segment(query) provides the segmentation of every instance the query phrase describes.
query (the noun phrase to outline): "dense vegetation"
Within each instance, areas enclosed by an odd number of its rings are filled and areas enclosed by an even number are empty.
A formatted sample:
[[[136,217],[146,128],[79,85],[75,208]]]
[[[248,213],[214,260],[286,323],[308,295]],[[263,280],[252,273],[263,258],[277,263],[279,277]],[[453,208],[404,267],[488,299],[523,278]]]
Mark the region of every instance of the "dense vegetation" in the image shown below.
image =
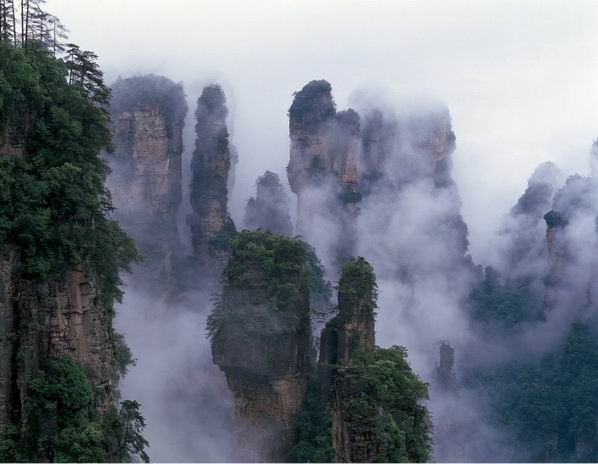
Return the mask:
[[[412,370],[408,362],[405,348],[394,346],[387,349],[376,348],[373,352],[355,352],[347,369],[339,371],[336,385],[342,384],[345,391],[350,391],[349,395],[342,395],[343,408],[349,415],[345,419],[350,427],[358,431],[361,436],[369,438],[368,450],[374,451],[373,462],[425,462],[429,459],[432,447],[431,434],[431,424],[427,410],[421,403],[429,397],[428,388]]]
[[[262,230],[242,230],[233,242],[232,253],[224,272],[225,281],[229,289],[239,289],[257,291],[262,301],[268,302],[278,311],[285,312],[300,304],[307,292],[307,249],[305,244],[299,240],[278,235]],[[222,304],[217,304],[213,312],[208,319],[208,331],[211,335],[216,331],[225,316]]]
[[[493,411],[493,421],[512,437],[512,448],[519,459],[537,462],[595,462],[598,457],[598,439],[596,419],[598,415],[598,334],[584,324],[578,322],[573,324],[566,338],[552,350],[540,358],[513,362],[489,369],[479,369],[471,373],[470,384],[481,386],[487,391]]]
[[[31,381],[28,388],[29,400],[27,406],[27,426],[25,434],[19,434],[15,426],[10,426],[5,437],[0,444],[0,461],[6,462],[15,461],[82,462],[128,462],[140,460],[150,461],[144,449],[148,443],[140,434],[146,424],[138,411],[139,405],[136,401],[123,401],[119,410],[113,409],[104,414],[100,414],[97,409],[95,389],[91,373],[80,364],[67,357],[49,359],[46,369],[39,372]]]
[[[23,21],[35,20],[35,31],[28,29],[17,35],[15,20],[9,28],[4,17],[4,30],[12,33],[0,41],[0,254],[15,251],[18,257],[13,279],[30,281],[34,288],[42,289],[47,282],[60,281],[73,269],[82,268],[96,282],[102,317],[115,353],[115,381],[132,361],[130,350],[112,327],[113,301],[121,298],[123,283],[120,276],[138,256],[132,241],[109,215],[112,209],[109,193],[104,186],[109,169],[100,156],[101,150],[112,150],[107,108],[110,92],[105,85],[94,53],[81,50],[74,44],[65,45],[57,42],[65,34],[48,34],[49,28],[56,28],[59,20],[41,10],[42,1],[24,0],[21,4]],[[18,407],[14,406],[13,423],[7,425],[0,441],[0,461],[112,461],[149,460],[144,450],[147,443],[140,434],[145,425],[136,401],[123,401],[119,406],[103,404],[105,399],[92,370],[67,357],[47,358],[43,352],[38,360],[24,360],[20,337],[36,323],[26,319],[17,303],[15,309],[16,332],[10,349],[15,351],[14,369],[18,369],[19,378],[11,379],[20,398]],[[40,347],[28,347],[33,354]],[[97,409],[102,404],[106,411]]]
[[[363,309],[367,316],[375,316],[375,311],[377,303],[377,287],[376,278],[373,267],[361,256],[355,259],[349,260],[343,264],[341,278],[338,286],[340,315],[343,316],[343,307],[351,308],[357,304]]]
[[[293,102],[289,110],[290,119],[301,125],[304,129],[311,130],[315,129],[320,124],[334,117],[336,113],[336,107],[331,94],[332,89],[330,83],[325,80],[313,80],[304,86],[300,91],[293,94],[294,96]]]
[[[296,420],[295,427],[296,432],[295,442],[289,453],[290,462],[334,462],[335,452],[332,446],[332,412],[329,402],[321,393],[316,375],[312,373],[308,380],[308,384],[303,404]]]
[[[596,421],[598,413],[598,334],[586,324],[576,321],[570,328],[565,338],[540,358],[527,358],[483,366],[472,370],[465,375],[465,383],[486,393],[493,412],[492,419],[496,426],[512,437],[512,451],[518,459],[542,462],[559,461],[567,462],[594,461],[598,458],[598,431]],[[542,319],[542,302],[530,289],[525,280],[513,281],[507,279],[503,284],[500,274],[488,267],[483,278],[472,292],[470,300],[471,316],[485,334],[501,336],[493,343],[508,343],[509,337]],[[546,219],[550,226],[553,217]]]
[[[99,157],[100,150],[111,148],[108,116],[102,102],[96,102],[79,82],[70,85],[67,80],[70,71],[64,61],[55,58],[43,48],[31,48],[26,52],[0,40],[0,139],[3,143],[0,159],[0,246],[13,245],[19,249],[23,274],[29,278],[43,280],[60,277],[75,266],[87,263],[100,280],[104,301],[109,302],[121,296],[121,280],[119,275],[137,255],[133,243],[114,221],[108,218],[111,207],[109,194],[103,185],[109,168]],[[95,75],[96,85],[102,89],[101,75]]]
[[[472,319],[486,331],[503,333],[510,331],[518,330],[524,322],[536,321],[542,318],[542,300],[532,289],[528,278],[509,279],[503,280],[497,271],[489,265],[478,283],[472,290],[469,297],[468,305]]]

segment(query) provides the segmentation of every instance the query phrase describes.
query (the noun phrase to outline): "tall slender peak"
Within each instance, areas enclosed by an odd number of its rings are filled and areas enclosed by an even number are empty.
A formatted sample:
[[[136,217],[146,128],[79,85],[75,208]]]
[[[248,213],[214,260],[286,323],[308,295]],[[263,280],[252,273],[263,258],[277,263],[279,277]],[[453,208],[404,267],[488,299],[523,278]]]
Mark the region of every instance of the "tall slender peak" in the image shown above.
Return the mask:
[[[202,264],[217,263],[222,268],[236,230],[228,210],[228,187],[231,168],[232,154],[226,120],[228,113],[224,92],[219,84],[213,84],[204,88],[197,101],[196,118],[196,142],[191,164],[192,174],[190,198],[193,211],[188,219],[190,224],[194,254]]]
[[[112,86],[112,95],[110,107],[114,148],[114,155],[108,157],[112,172],[107,182],[117,211],[115,215],[137,242],[141,252],[149,259],[156,258],[160,261],[177,246],[176,214],[182,200],[182,131],[187,109],[183,87],[164,77],[155,75],[146,75],[117,80]]]
[[[330,126],[336,114],[336,106],[333,99],[331,84],[324,80],[314,80],[305,85],[302,89],[294,94],[294,98],[289,111],[289,133],[291,141],[290,158],[287,168],[287,173],[291,190],[299,195],[307,187],[320,184],[331,172],[334,161],[331,157],[329,134]]]
[[[396,119],[377,109],[367,112],[363,119],[362,130],[362,156],[360,162],[360,174],[361,186],[364,194],[369,194],[380,179],[384,178],[387,159],[393,154],[397,140],[397,123]]]
[[[562,172],[553,162],[544,162],[537,167],[528,181],[528,186],[525,192],[518,200],[516,204],[511,211],[511,215],[529,215],[539,219],[545,212],[551,208],[553,197],[557,190],[562,184],[564,180]]]
[[[377,285],[373,268],[363,257],[347,261],[343,266],[338,288],[338,314],[326,324],[321,336],[320,363],[326,370],[330,366],[347,366],[354,352],[359,351],[371,352],[375,348],[375,310],[377,302]]]
[[[308,263],[307,246],[299,240],[285,237],[261,230],[255,231],[244,230],[235,239],[229,260],[224,272],[224,287],[208,320],[208,331],[210,335],[214,363],[225,373],[229,387],[234,397],[233,423],[236,435],[232,459],[247,461],[285,461],[292,443],[295,418],[301,407],[307,383],[311,342]]]
[[[377,301],[377,285],[373,267],[364,259],[360,257],[346,262],[342,269],[338,294],[338,314],[326,326],[322,333],[319,366],[320,401],[323,405],[330,404],[332,420],[331,428],[332,442],[336,462],[398,462],[403,461],[422,462],[427,460],[430,450],[429,421],[427,410],[420,402],[428,397],[427,387],[412,371],[406,359],[405,349],[396,346],[388,349],[381,349],[375,346],[374,320]],[[391,397],[381,392],[396,388],[395,394]],[[418,429],[418,433],[412,433],[414,426]]]
[[[246,208],[244,220],[244,226],[248,229],[256,229],[260,228],[283,235],[289,236],[293,234],[293,229],[289,213],[290,207],[290,201],[281,183],[278,175],[270,171],[266,171],[263,175],[259,177],[256,183],[256,196],[249,199]]]
[[[436,367],[436,379],[440,387],[445,390],[454,390],[458,387],[457,380],[454,370],[454,364],[455,350],[446,339],[440,342],[439,351],[439,361]]]
[[[352,109],[337,112],[333,98],[331,84],[324,80],[310,82],[295,94],[289,113],[290,159],[287,168],[288,179],[292,191],[297,194],[297,232],[313,243],[317,241],[314,231],[320,228],[319,223],[324,222],[337,231],[334,243],[323,244],[323,252],[325,259],[336,267],[354,253],[355,238],[354,223],[359,211],[357,205],[361,199],[359,183],[359,169],[362,145],[360,131],[360,115]]]

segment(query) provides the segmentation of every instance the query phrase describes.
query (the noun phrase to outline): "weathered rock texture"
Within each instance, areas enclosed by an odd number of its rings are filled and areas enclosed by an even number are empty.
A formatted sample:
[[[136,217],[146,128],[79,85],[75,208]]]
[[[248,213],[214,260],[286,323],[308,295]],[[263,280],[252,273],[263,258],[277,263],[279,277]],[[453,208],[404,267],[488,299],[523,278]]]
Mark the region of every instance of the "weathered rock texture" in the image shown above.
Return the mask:
[[[270,171],[266,171],[256,182],[257,189],[256,196],[249,199],[246,208],[244,222],[245,228],[250,229],[256,229],[261,228],[276,233],[288,236],[292,235],[293,231],[292,225],[289,213],[290,205],[289,199],[281,183],[278,175]]]
[[[290,156],[287,173],[292,191],[297,194],[297,232],[315,245],[327,265],[337,267],[357,252],[357,222],[363,208],[373,206],[364,202],[369,196],[374,207],[418,183],[430,181],[433,195],[450,197],[454,208],[448,208],[442,217],[437,218],[437,228],[450,230],[447,247],[465,259],[468,247],[466,226],[459,212],[460,200],[456,186],[451,177],[451,155],[455,147],[455,139],[448,110],[442,105],[435,104],[403,114],[371,110],[362,117],[352,109],[337,113],[329,83],[325,81],[312,81],[297,92],[289,110]],[[384,216],[390,216],[392,212],[386,211]],[[388,218],[386,225],[392,221]]]
[[[225,285],[221,298],[207,323],[211,334],[213,360],[224,372],[234,397],[234,413],[235,443],[233,449],[233,459],[239,461],[278,461],[285,460],[292,442],[295,417],[302,403],[307,382],[311,341],[309,295],[305,245],[297,240],[275,236],[263,231],[242,231],[225,270]]]
[[[117,80],[112,88],[111,111],[113,139],[115,148],[113,156],[109,157],[112,171],[108,184],[116,210],[115,216],[134,238],[142,254],[149,259],[155,258],[161,265],[166,256],[177,248],[177,226],[176,215],[182,199],[181,181],[182,177],[181,164],[183,147],[182,133],[187,107],[182,86],[160,76],[148,75]]]
[[[338,300],[338,314],[326,324],[321,337],[321,344],[320,363],[324,365],[341,366],[347,366],[353,353],[357,351],[372,351],[375,346],[375,306],[376,284],[371,277],[372,267],[362,258],[358,258],[355,262],[349,261],[344,267],[339,285]]]
[[[197,102],[196,117],[196,132],[197,138],[192,160],[191,203],[194,212],[188,218],[191,230],[194,253],[201,264],[213,264],[216,269],[223,269],[230,247],[230,242],[236,231],[235,226],[228,212],[228,189],[232,155],[226,120],[228,111],[224,94],[220,86],[215,84],[205,87]]]
[[[337,113],[328,81],[312,81],[297,93],[289,110],[290,156],[287,172],[289,183],[293,192],[297,194],[297,233],[304,236],[313,244],[316,233],[323,227],[330,229],[330,235],[335,237],[322,252],[330,256],[329,260],[341,262],[352,254],[355,237],[353,227],[358,210],[356,204],[361,198],[358,182],[358,169],[361,155],[360,124],[359,115],[351,109]]]
[[[54,280],[41,284],[24,279],[18,274],[18,254],[13,251],[0,257],[0,432],[10,422],[26,427],[26,416],[23,412],[27,408],[29,380],[42,368],[49,357],[68,356],[88,367],[92,371],[98,397],[98,408],[103,412],[113,405],[115,398],[115,336],[112,327],[112,312],[101,303],[95,278],[84,268],[73,270],[62,280]]]
[[[326,326],[322,332],[319,365],[320,388],[324,399],[332,398],[332,436],[337,462],[369,462],[379,451],[373,448],[368,450],[368,437],[362,435],[355,422],[348,419],[350,412],[346,410],[347,400],[355,396],[355,390],[337,374],[348,367],[355,352],[372,352],[375,348],[375,329],[376,285],[373,268],[362,258],[345,263],[339,284],[338,303],[338,314]]]

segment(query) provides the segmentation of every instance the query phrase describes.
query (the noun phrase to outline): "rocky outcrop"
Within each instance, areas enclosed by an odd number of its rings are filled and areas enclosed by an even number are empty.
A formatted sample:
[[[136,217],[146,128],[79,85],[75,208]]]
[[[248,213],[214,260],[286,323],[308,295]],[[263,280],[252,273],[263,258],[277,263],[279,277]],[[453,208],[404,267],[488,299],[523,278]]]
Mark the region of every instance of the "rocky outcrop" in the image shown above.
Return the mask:
[[[233,459],[239,461],[278,461],[285,460],[292,442],[295,418],[301,406],[307,382],[311,341],[309,297],[306,248],[302,242],[261,231],[242,231],[239,236],[225,271],[225,282],[222,294],[208,322],[208,329],[211,336],[213,360],[224,372],[234,397],[234,413],[235,443],[233,449]]]
[[[292,191],[297,194],[297,233],[305,237],[312,243],[317,242],[316,231],[324,227],[329,230],[330,240],[321,246],[324,259],[337,265],[342,264],[354,251],[355,234],[354,225],[358,212],[357,205],[362,196],[359,186],[358,173],[362,149],[360,134],[360,116],[352,109],[337,113],[330,86],[326,80],[310,82],[297,92],[289,111],[290,159],[287,168],[288,179]]]
[[[195,257],[203,265],[212,264],[217,273],[223,268],[230,248],[230,243],[236,232],[235,226],[228,212],[228,189],[231,166],[231,149],[226,121],[228,111],[224,94],[220,86],[215,84],[205,87],[197,102],[195,131],[197,138],[192,160],[191,203],[193,211],[188,220],[191,228],[192,242]]]
[[[290,205],[289,199],[281,183],[278,175],[270,171],[266,171],[256,182],[257,189],[256,196],[249,199],[246,208],[244,222],[245,229],[256,229],[260,228],[283,235],[289,236],[293,234],[293,229],[289,213]]]
[[[510,211],[499,237],[501,241],[499,245],[501,261],[506,257],[504,268],[500,268],[501,272],[513,278],[523,279],[527,281],[538,279],[546,271],[547,251],[543,238],[546,231],[546,226],[543,219],[546,213],[551,209],[554,196],[564,179],[560,170],[553,163],[547,162],[539,165],[528,181],[527,189]]]
[[[436,368],[436,379],[440,387],[445,390],[455,390],[457,387],[457,382],[456,375],[454,371],[454,359],[455,351],[448,341],[445,340],[440,343],[439,354],[439,362]]]
[[[317,247],[326,265],[335,269],[357,252],[357,223],[363,207],[374,208],[386,203],[397,203],[399,195],[408,188],[427,190],[426,194],[448,197],[451,204],[436,221],[436,229],[446,230],[447,249],[454,250],[456,259],[467,262],[467,227],[459,212],[460,204],[459,194],[451,175],[451,155],[455,148],[455,138],[448,109],[441,104],[427,104],[417,109],[399,114],[375,109],[368,112],[362,117],[352,109],[337,112],[329,83],[325,81],[312,81],[297,92],[289,111],[290,159],[286,170],[292,191],[297,194],[297,232]],[[393,211],[386,210],[377,215],[378,222],[389,225]]]
[[[0,430],[10,422],[26,427],[26,413],[29,382],[38,371],[44,367],[48,358],[68,356],[89,368],[93,375],[96,389],[98,409],[103,413],[114,404],[116,375],[115,356],[116,345],[111,313],[101,302],[96,279],[83,267],[68,273],[64,279],[50,281],[40,284],[21,278],[18,273],[18,254],[13,251],[0,259],[0,327],[2,331],[0,342],[0,369],[2,374],[0,384]]]
[[[362,257],[344,264],[339,284],[338,301],[338,313],[326,326],[322,332],[319,365],[320,387],[324,401],[332,401],[332,436],[337,462],[369,462],[378,450],[370,449],[370,454],[364,454],[368,441],[355,426],[354,422],[348,419],[351,413],[347,410],[347,400],[355,396],[356,390],[338,373],[345,370],[356,352],[373,352],[375,348],[375,312],[377,289],[373,269]]]
[[[177,228],[176,214],[182,200],[182,131],[187,110],[184,93],[181,85],[161,76],[147,75],[118,80],[113,84],[110,111],[112,119],[113,142],[115,147],[114,154],[109,158],[112,171],[108,184],[116,210],[115,216],[134,238],[142,254],[150,261],[156,261],[163,266],[164,258],[177,248]]]
[[[355,351],[372,351],[375,346],[375,316],[376,284],[373,275],[373,268],[361,257],[345,263],[339,284],[338,299],[338,314],[326,324],[321,337],[320,364],[324,366],[347,366],[352,356]]]

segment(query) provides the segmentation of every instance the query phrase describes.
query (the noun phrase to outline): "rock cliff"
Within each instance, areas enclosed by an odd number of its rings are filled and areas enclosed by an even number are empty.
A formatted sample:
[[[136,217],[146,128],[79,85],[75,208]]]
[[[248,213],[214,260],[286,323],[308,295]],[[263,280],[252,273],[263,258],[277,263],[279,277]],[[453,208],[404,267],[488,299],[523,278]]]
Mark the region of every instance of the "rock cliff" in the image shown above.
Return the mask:
[[[335,269],[357,252],[359,219],[364,207],[376,216],[377,224],[387,228],[392,221],[393,211],[373,212],[387,203],[400,203],[399,196],[410,190],[425,191],[426,195],[446,198],[452,205],[435,218],[435,228],[443,228],[447,249],[454,250],[455,258],[467,264],[467,227],[459,212],[460,204],[459,194],[451,175],[451,155],[455,148],[455,138],[448,109],[441,104],[428,104],[416,109],[399,113],[374,109],[367,112],[362,117],[352,109],[337,112],[330,84],[322,80],[310,82],[296,93],[289,111],[290,159],[287,168],[288,181],[293,192],[297,194],[297,232],[317,248],[329,269]]]
[[[18,273],[18,254],[10,253],[0,260],[0,320],[2,335],[0,342],[0,367],[2,374],[0,397],[0,428],[4,428],[9,422],[25,424],[27,416],[24,412],[28,406],[29,382],[45,365],[48,358],[67,356],[86,366],[93,372],[98,397],[98,409],[103,412],[110,408],[115,400],[116,363],[115,358],[116,336],[112,328],[110,312],[101,302],[98,294],[97,281],[89,271],[82,268],[70,272],[64,280],[54,280],[41,284],[24,279]]]
[[[161,76],[149,75],[117,80],[112,87],[112,96],[110,105],[114,150],[113,156],[108,157],[112,171],[108,184],[116,210],[115,216],[135,239],[143,255],[151,261],[154,257],[161,265],[167,255],[177,248],[178,243],[176,214],[182,199],[182,131],[187,110],[184,93],[181,85]]]
[[[215,84],[205,87],[197,102],[196,117],[196,144],[192,159],[191,204],[193,211],[188,220],[191,228],[192,242],[195,256],[202,265],[213,264],[217,274],[224,266],[236,229],[228,211],[228,191],[232,154],[228,132],[226,121],[228,111],[224,94],[220,86]]]
[[[285,461],[292,442],[294,430],[294,420],[302,404],[307,381],[311,343],[307,249],[303,242],[262,231],[242,231],[234,243],[231,257],[224,271],[225,280],[224,289],[208,321],[208,328],[211,337],[213,360],[224,372],[235,403],[233,418],[236,438],[233,448],[233,459],[245,461]]]
[[[244,222],[245,228],[250,229],[255,229],[260,228],[283,235],[289,236],[293,234],[293,229],[289,213],[290,205],[289,199],[281,183],[278,175],[267,170],[256,182],[257,189],[256,196],[249,199],[246,208]]]
[[[397,347],[382,349],[376,347],[374,325],[377,300],[377,286],[373,268],[362,257],[345,262],[339,284],[339,312],[326,326],[322,333],[319,366],[321,400],[330,404],[332,418],[331,433],[336,462],[375,462],[426,461],[430,451],[429,422],[426,409],[419,403],[428,396],[427,387],[412,372],[406,360],[405,349]]]

